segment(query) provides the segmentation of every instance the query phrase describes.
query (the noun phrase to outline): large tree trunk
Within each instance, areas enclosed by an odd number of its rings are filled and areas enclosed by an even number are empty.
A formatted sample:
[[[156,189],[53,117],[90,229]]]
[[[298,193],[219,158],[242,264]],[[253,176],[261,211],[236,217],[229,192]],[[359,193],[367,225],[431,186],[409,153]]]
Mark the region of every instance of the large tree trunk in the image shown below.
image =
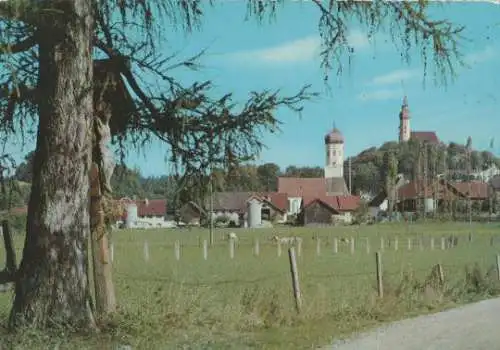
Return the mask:
[[[11,327],[26,326],[40,328],[62,326],[77,330],[92,329],[95,325],[89,290],[87,253],[89,232],[89,173],[91,160],[93,104],[92,87],[92,57],[91,42],[93,27],[90,0],[68,0],[56,3],[59,8],[46,14],[38,28],[39,48],[39,87],[41,94],[39,102],[39,122],[37,144],[34,162],[33,179],[28,211],[27,232],[22,260],[18,273],[10,322]]]
[[[97,164],[93,162],[91,172],[91,203],[90,207],[91,223],[91,247],[93,263],[93,269],[95,296],[96,311],[99,316],[104,316],[115,311],[116,307],[116,301],[112,276],[112,262],[110,258],[108,246],[108,234],[104,216],[103,197],[101,189],[99,168]]]

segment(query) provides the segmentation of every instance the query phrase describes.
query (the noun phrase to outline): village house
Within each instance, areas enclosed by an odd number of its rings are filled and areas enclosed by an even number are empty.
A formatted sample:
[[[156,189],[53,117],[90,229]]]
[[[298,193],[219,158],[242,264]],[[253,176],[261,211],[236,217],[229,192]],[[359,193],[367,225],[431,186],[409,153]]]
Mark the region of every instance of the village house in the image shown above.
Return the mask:
[[[124,226],[128,228],[148,228],[171,227],[172,225],[166,221],[167,204],[165,199],[154,199],[150,200],[146,199],[140,200],[132,200],[128,198],[124,198],[120,200],[124,207],[124,213],[121,221],[116,223],[120,226]]]
[[[305,226],[318,225],[352,224],[354,213],[359,206],[360,198],[356,196],[323,196],[319,197],[303,197],[302,206],[299,221]]]
[[[251,199],[255,199],[260,203],[261,209],[261,221],[279,223],[283,223],[287,221],[287,196],[285,193],[269,192],[261,193],[257,192],[217,192],[213,194],[213,219],[217,221],[221,218],[226,218],[232,226],[246,226],[248,214],[248,204]],[[210,198],[207,198],[205,205],[206,208],[210,208]]]
[[[334,127],[329,133],[325,135],[324,140],[326,161],[324,169],[324,177],[320,178],[306,178],[284,177],[278,177],[277,181],[278,193],[287,193],[288,199],[287,213],[291,216],[295,216],[301,213],[304,208],[303,198],[322,198],[326,196],[339,196],[348,197],[351,195],[344,178],[344,138],[340,130]]]
[[[425,212],[429,213],[436,212],[446,201],[452,205],[451,210],[457,209],[459,205],[463,205],[469,199],[482,205],[489,199],[488,188],[488,184],[479,181],[463,182],[451,182],[444,179],[429,181],[425,187],[423,181],[411,181],[404,184],[397,189],[395,201],[395,210],[404,213],[412,213],[416,212],[419,205],[423,206]],[[382,190],[369,204],[371,214],[375,216],[381,211],[387,211],[388,207],[387,194]]]

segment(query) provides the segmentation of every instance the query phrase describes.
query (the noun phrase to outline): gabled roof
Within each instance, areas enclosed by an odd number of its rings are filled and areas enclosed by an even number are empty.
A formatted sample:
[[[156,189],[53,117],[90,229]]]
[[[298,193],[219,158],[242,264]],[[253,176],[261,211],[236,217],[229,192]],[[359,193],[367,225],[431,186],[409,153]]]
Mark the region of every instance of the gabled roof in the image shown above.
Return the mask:
[[[387,194],[385,190],[386,189],[383,189],[370,201],[368,205],[371,207],[379,207],[387,198]]]
[[[213,209],[216,211],[234,211],[242,213],[246,211],[248,200],[253,197],[268,203],[277,210],[282,212],[286,212],[288,205],[288,197],[286,193],[268,192],[263,193],[257,192],[217,192],[213,194]],[[208,208],[208,204],[209,198],[207,198],[207,203],[206,207]]]
[[[418,140],[422,142],[434,143],[438,143],[440,142],[435,132],[433,131],[412,131],[410,134],[410,139]]]
[[[166,200],[162,199],[153,199],[151,200],[136,200],[135,202],[138,208],[138,216],[164,216],[166,213]]]
[[[471,181],[469,182],[451,182],[451,185],[468,198],[470,193],[471,199],[484,199],[488,198],[488,184],[484,182],[476,181]]]
[[[274,207],[282,212],[286,212],[288,208],[288,196],[286,193],[270,192],[267,192],[263,193],[259,193],[260,197],[264,199],[273,205]]]
[[[246,203],[249,198],[255,194],[254,192],[214,192],[213,195],[213,211],[231,211],[244,212],[246,209]],[[211,198],[207,198],[206,208],[210,208],[208,204]]]
[[[149,199],[139,200],[133,200],[125,198],[120,201],[126,204],[127,203],[135,203],[137,206],[137,213],[139,217],[150,216],[162,216],[166,215],[167,203],[165,199],[155,199],[147,200]],[[126,211],[126,208],[123,209]]]
[[[360,202],[360,196],[322,196],[320,197],[303,197],[302,205],[304,209],[316,202],[320,202],[328,207],[337,213],[356,210],[359,206]]]
[[[348,195],[347,187],[343,178],[332,178],[328,179],[324,178],[308,178],[286,177],[278,177],[278,193],[285,193],[291,197],[321,197],[327,195],[327,193],[331,195]]]

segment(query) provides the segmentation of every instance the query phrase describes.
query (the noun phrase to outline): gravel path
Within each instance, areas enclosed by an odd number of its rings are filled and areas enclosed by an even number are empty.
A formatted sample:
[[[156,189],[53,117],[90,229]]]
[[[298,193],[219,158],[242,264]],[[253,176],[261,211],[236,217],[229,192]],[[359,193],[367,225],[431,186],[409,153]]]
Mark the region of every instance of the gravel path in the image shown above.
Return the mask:
[[[340,341],[330,346],[323,348],[323,350],[400,350],[500,350],[500,299],[487,300],[431,315],[427,315],[396,322],[367,333],[362,334],[355,338],[345,341]]]

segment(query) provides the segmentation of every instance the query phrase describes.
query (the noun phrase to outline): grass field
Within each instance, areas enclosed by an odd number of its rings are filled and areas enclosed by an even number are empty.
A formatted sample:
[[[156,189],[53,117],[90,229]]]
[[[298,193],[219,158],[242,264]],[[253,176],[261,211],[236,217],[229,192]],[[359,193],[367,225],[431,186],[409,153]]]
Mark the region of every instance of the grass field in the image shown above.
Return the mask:
[[[30,349],[66,348],[91,349],[115,349],[118,344],[130,345],[134,349],[243,349],[247,348],[270,349],[304,349],[327,344],[335,339],[380,323],[421,313],[431,312],[463,303],[496,295],[500,291],[495,258],[500,249],[500,234],[492,246],[491,239],[499,230],[498,224],[472,225],[472,241],[469,241],[469,224],[433,223],[407,225],[391,224],[329,228],[277,228],[270,230],[233,230],[240,237],[233,260],[229,256],[228,243],[221,238],[230,230],[216,230],[216,244],[208,251],[208,259],[204,260],[199,241],[208,238],[208,230],[163,230],[117,231],[113,233],[114,261],[114,277],[119,310],[112,320],[107,320],[102,334],[90,338],[57,336],[45,337],[35,334],[14,338],[3,335],[14,347]],[[303,298],[303,309],[300,315],[296,313],[292,292],[289,263],[285,246],[279,258],[276,247],[268,240],[275,233],[282,235],[298,235],[304,238],[301,254],[297,261]],[[380,250],[381,236],[386,244],[382,253],[384,286],[384,298],[378,298],[376,286],[375,250]],[[333,237],[355,237],[355,252],[351,255],[350,244],[339,243],[339,253],[333,254]],[[0,319],[7,319],[12,296],[10,292],[0,295]],[[445,282],[442,287],[429,277],[434,266],[439,263],[443,268]],[[453,234],[459,237],[458,246],[441,251],[441,237]],[[179,262],[175,258],[174,243],[178,239],[182,246]],[[257,236],[260,243],[260,253],[258,257],[253,254],[253,242]],[[144,260],[144,241],[149,246],[149,261]],[[318,256],[315,236],[319,237],[321,250]],[[466,266],[477,268],[466,274]],[[431,251],[430,242],[434,236],[435,246]],[[398,251],[394,248],[396,236],[398,240]],[[408,237],[412,246],[408,251]],[[370,246],[368,253],[366,237]],[[21,238],[17,242],[20,250]]]

